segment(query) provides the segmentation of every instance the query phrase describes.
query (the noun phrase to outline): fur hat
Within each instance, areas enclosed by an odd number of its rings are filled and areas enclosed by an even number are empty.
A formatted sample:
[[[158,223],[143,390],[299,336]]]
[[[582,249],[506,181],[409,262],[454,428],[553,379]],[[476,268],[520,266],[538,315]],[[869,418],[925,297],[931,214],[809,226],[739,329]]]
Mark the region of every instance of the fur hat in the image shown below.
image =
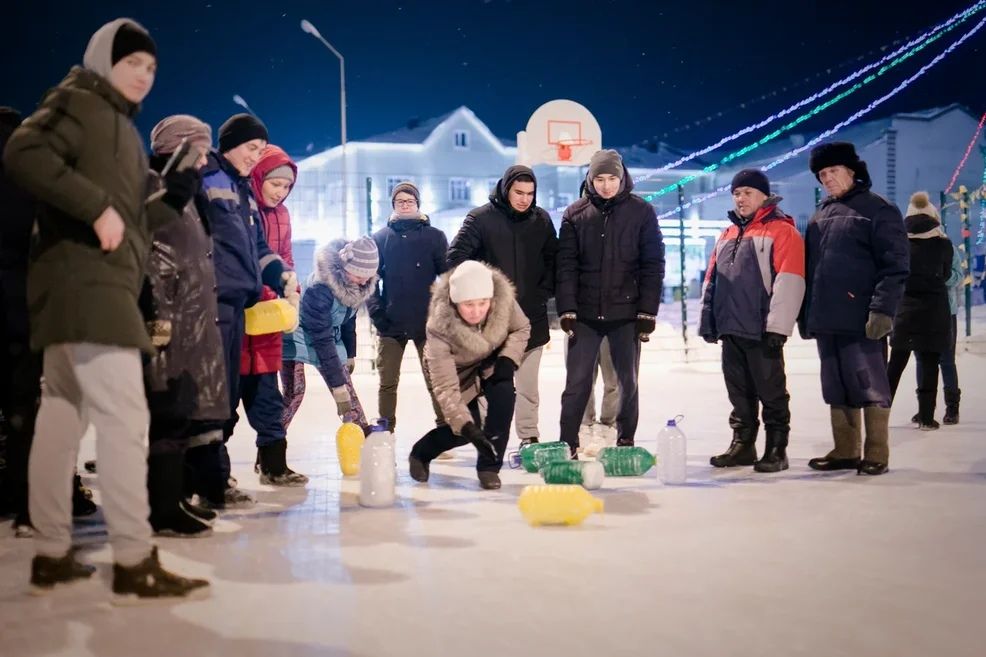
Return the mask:
[[[860,159],[853,144],[848,142],[829,142],[814,147],[811,152],[809,164],[811,172],[818,178],[821,170],[834,166],[844,166],[853,171],[855,179],[866,184],[871,182],[866,163]]]
[[[941,220],[939,211],[934,204],[932,204],[928,193],[924,191],[917,191],[911,197],[905,215],[907,217],[923,214],[932,217],[940,223]]]
[[[449,292],[450,300],[454,303],[461,303],[467,301],[481,299],[492,299],[494,292],[493,276],[490,269],[482,263],[471,260],[467,260],[458,265],[449,277]]]

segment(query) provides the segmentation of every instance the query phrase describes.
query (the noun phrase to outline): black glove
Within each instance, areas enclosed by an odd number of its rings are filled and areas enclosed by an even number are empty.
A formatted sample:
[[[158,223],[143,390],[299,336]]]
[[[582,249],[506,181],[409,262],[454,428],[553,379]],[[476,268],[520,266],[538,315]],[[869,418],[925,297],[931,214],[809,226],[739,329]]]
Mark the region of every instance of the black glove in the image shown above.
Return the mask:
[[[477,427],[474,423],[470,422],[463,426],[460,435],[470,441],[475,447],[480,455],[492,460],[496,460],[497,456],[495,447],[482,430]]]
[[[773,352],[780,352],[787,340],[787,336],[771,332],[765,332],[763,339],[763,345],[766,350]]]
[[[636,331],[641,342],[648,342],[650,333],[654,331],[656,327],[656,317],[642,313],[638,313],[636,321]]]
[[[517,367],[513,360],[503,356],[499,356],[496,361],[491,375],[488,379],[489,383],[494,384],[513,380]]]
[[[201,175],[196,168],[192,167],[179,171],[175,170],[169,171],[164,178],[165,192],[161,200],[180,213],[184,211],[185,207],[198,190],[201,183]]]
[[[702,336],[705,342],[709,343],[710,344],[715,344],[718,342],[718,338],[713,334],[708,334]]]
[[[570,345],[575,343],[575,331],[577,320],[577,316],[573,313],[565,313],[560,316],[560,324],[562,329],[569,338],[569,343]]]

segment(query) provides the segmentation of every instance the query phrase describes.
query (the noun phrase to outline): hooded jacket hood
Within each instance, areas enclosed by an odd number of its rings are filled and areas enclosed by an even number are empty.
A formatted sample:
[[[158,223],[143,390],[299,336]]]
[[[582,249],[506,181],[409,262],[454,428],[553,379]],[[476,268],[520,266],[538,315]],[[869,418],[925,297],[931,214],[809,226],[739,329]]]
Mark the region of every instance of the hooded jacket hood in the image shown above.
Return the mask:
[[[510,216],[529,217],[537,205],[537,179],[532,169],[523,165],[513,165],[506,170],[489,197],[490,202],[499,208]],[[515,210],[509,202],[509,190],[519,177],[525,175],[530,177],[534,184],[534,197],[528,209],[522,213]]]
[[[350,308],[357,308],[364,303],[372,294],[376,288],[378,276],[373,276],[360,286],[351,283],[345,273],[344,264],[338,252],[349,242],[339,239],[319,248],[316,254],[316,268],[312,275],[313,280],[324,284],[329,287],[334,297],[341,303]]]
[[[782,221],[794,227],[797,227],[793,218],[783,213],[778,207],[783,198],[775,194],[771,194],[763,203],[760,207],[749,220],[745,220],[734,210],[728,211],[728,217],[736,226],[744,226],[752,224],[757,221],[761,221],[765,223],[769,221]]]
[[[113,66],[112,56],[114,41],[120,28],[126,24],[139,31],[149,34],[145,28],[131,18],[119,18],[105,24],[94,33],[89,42],[83,57],[83,67],[108,79]]]
[[[264,150],[260,158],[251,173],[251,189],[259,206],[267,207],[262,192],[263,185],[266,175],[271,171],[282,166],[289,166],[294,173],[295,181],[289,189],[288,193],[279,205],[283,204],[290,194],[297,181],[298,171],[297,166],[280,146],[268,145]]]

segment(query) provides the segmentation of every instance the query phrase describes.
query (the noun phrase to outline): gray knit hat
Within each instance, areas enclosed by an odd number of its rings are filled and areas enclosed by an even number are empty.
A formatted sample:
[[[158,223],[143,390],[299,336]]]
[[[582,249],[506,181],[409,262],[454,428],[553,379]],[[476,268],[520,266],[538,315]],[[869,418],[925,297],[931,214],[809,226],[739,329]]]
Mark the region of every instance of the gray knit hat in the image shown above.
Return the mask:
[[[379,259],[378,249],[373,239],[366,235],[348,243],[339,252],[340,258],[343,263],[344,270],[356,277],[365,278],[371,278],[377,274]]]
[[[264,176],[264,180],[267,180],[277,178],[289,180],[292,184],[295,182],[295,173],[293,167],[287,164],[284,164],[271,170]]]
[[[191,145],[201,145],[207,150],[211,147],[212,135],[210,126],[192,115],[180,114],[167,117],[154,126],[150,133],[152,151],[156,154],[170,154],[176,152],[184,138]]]
[[[392,207],[395,207],[395,199],[397,194],[403,192],[412,195],[415,199],[416,203],[420,206],[420,194],[418,189],[411,181],[403,181],[395,186],[391,195]]]
[[[624,175],[624,168],[621,155],[615,150],[611,149],[604,149],[597,152],[591,157],[587,179],[590,181],[598,175],[607,174],[611,174],[622,180]]]

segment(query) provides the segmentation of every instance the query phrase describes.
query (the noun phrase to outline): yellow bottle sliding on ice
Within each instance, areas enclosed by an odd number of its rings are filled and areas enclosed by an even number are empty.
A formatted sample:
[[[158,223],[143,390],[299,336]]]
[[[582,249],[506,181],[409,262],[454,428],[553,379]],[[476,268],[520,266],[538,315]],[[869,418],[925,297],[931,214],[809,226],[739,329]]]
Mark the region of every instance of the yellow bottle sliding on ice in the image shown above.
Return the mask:
[[[594,512],[603,513],[604,504],[602,500],[594,497],[579,485],[530,485],[525,487],[518,500],[518,508],[531,526],[550,525],[577,525]]]
[[[364,431],[358,424],[346,422],[338,430],[336,436],[337,454],[343,476],[355,476],[360,474],[361,451],[365,440]]]
[[[245,333],[252,336],[288,332],[294,329],[298,322],[298,310],[285,299],[279,298],[259,302],[245,310]]]

